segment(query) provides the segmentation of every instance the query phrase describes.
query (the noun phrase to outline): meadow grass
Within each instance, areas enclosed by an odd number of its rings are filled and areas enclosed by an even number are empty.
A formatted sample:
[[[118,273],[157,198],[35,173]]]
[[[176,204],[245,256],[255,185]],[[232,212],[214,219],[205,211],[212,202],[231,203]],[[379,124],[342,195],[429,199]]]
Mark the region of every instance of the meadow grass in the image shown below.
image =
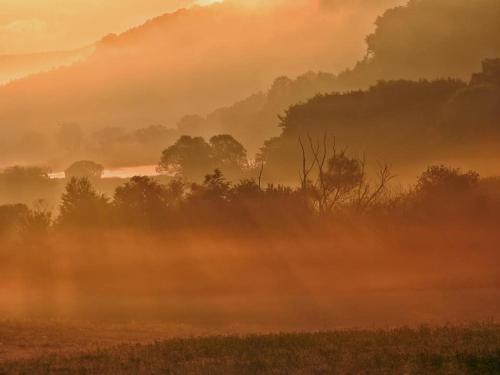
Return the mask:
[[[312,333],[292,333],[240,336],[217,336],[156,341],[149,344],[124,344],[105,349],[98,349],[74,354],[54,353],[34,358],[6,361],[0,364],[0,374],[479,374],[500,374],[500,324],[477,324],[465,326],[402,328],[382,330],[346,330]]]

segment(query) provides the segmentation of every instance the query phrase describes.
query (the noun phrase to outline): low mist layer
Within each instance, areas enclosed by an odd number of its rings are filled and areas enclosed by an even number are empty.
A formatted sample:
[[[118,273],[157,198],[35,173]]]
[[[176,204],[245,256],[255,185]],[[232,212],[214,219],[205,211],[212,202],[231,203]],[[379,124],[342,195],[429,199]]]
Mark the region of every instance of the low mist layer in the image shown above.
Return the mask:
[[[499,123],[500,115],[499,2],[495,0],[413,0],[404,5],[401,1],[335,0],[266,1],[229,0],[191,7],[160,16],[124,33],[108,35],[98,42],[93,53],[76,64],[11,82],[0,90],[0,318],[126,323],[130,321],[170,324],[172,333],[245,332],[316,330],[352,326],[376,326],[497,320],[500,312],[500,232]],[[109,175],[110,167],[136,167],[136,176]]]
[[[324,329],[341,326],[390,325],[431,322],[484,320],[498,315],[498,216],[500,205],[500,186],[498,178],[480,178],[477,173],[443,166],[430,166],[406,193],[390,189],[392,176],[388,167],[381,168],[378,180],[368,179],[363,161],[340,153],[329,154],[326,164],[321,153],[302,167],[300,187],[260,186],[260,180],[245,180],[231,185],[217,169],[201,183],[186,184],[176,179],[164,184],[148,177],[135,177],[116,188],[112,200],[96,191],[88,178],[73,177],[67,182],[56,213],[41,203],[31,208],[21,204],[0,206],[1,280],[0,298],[3,316],[112,320],[166,321],[204,329],[216,327],[255,327],[261,331],[283,329]]]

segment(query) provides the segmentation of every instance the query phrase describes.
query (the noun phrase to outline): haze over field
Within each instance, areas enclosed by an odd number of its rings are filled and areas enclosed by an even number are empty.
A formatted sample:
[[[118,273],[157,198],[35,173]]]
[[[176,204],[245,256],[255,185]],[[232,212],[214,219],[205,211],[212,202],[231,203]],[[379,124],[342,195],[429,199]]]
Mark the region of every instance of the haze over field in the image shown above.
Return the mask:
[[[500,374],[500,265],[500,2],[496,0],[339,0],[103,1],[5,0],[0,9],[0,116],[0,373],[207,373],[207,365],[216,373],[451,374]],[[240,338],[232,337],[151,342],[173,336],[331,330],[349,327],[381,327],[384,331],[352,331]],[[432,328],[387,330],[390,326],[432,325]]]

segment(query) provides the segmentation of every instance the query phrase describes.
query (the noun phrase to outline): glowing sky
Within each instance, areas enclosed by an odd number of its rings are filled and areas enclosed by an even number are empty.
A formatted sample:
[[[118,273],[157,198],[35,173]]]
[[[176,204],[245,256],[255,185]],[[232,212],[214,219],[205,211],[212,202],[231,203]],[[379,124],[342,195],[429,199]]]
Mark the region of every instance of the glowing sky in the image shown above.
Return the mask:
[[[192,5],[197,0],[0,0],[0,54],[11,54],[76,48],[92,43],[108,33],[124,31],[132,26],[138,25],[150,18],[181,7]]]

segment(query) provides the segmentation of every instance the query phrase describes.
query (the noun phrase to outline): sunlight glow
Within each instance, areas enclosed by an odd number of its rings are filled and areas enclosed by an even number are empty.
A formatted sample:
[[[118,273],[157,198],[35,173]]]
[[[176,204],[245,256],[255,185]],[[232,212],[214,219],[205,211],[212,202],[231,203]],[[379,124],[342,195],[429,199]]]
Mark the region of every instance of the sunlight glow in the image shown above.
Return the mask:
[[[208,5],[216,3],[219,3],[223,1],[220,0],[198,0],[197,4],[198,3],[200,5]]]

